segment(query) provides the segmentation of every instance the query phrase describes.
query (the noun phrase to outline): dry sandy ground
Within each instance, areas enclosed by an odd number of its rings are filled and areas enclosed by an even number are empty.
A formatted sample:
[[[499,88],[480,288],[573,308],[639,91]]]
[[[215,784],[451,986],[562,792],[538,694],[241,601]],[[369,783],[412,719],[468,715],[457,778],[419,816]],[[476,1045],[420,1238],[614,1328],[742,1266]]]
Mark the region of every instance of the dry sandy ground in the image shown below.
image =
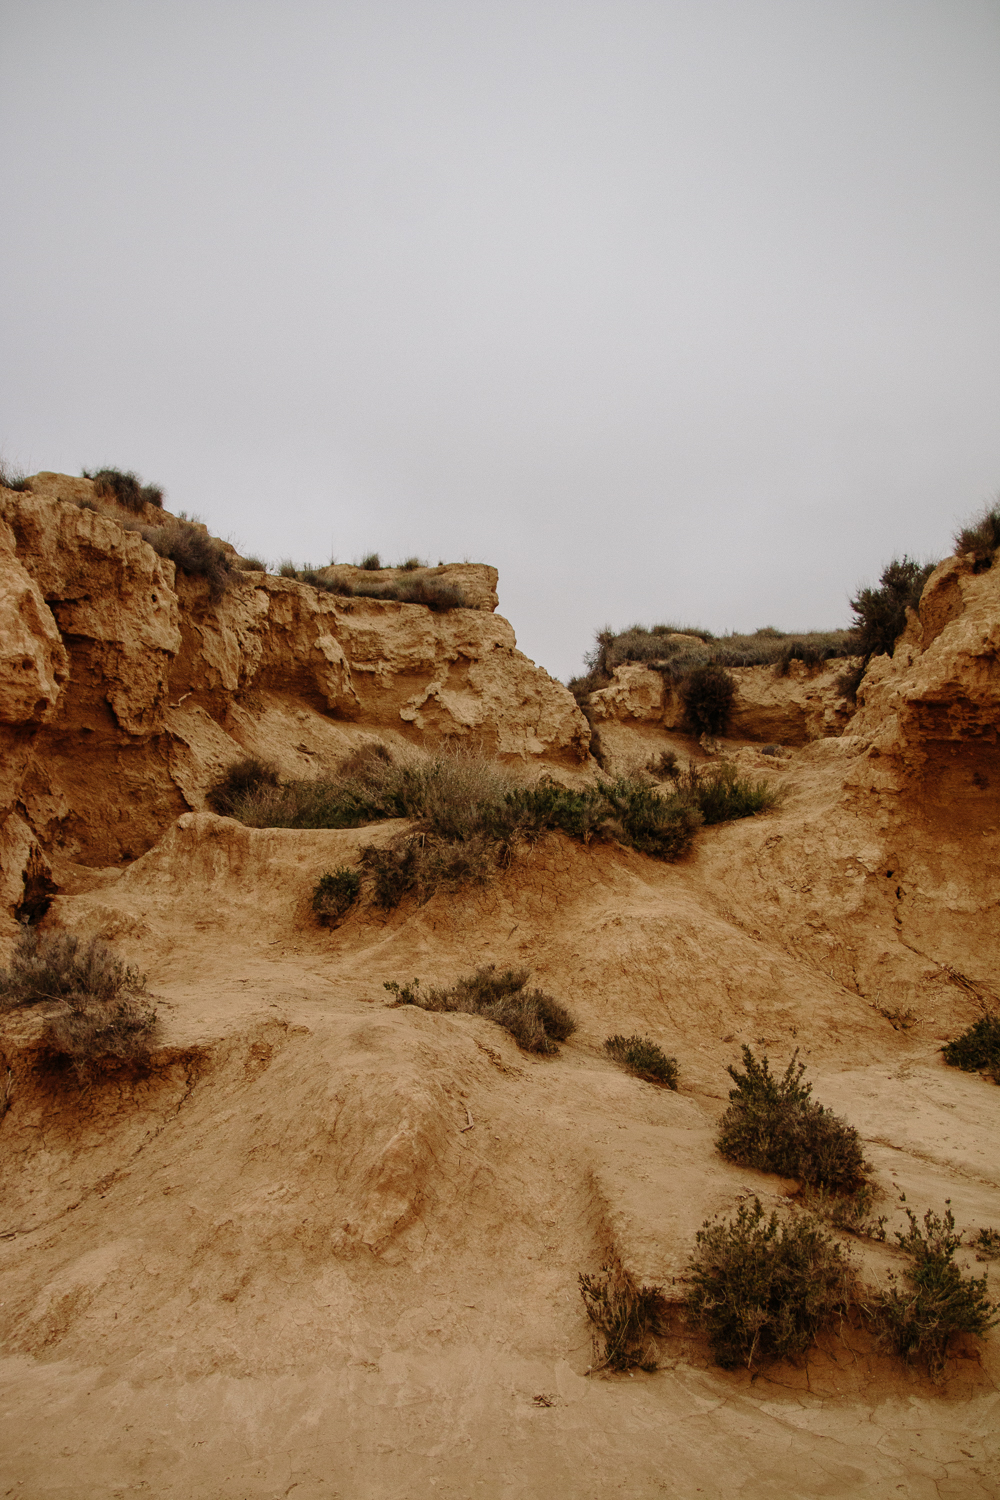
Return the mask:
[[[712,1144],[740,1041],[761,1044],[781,1064],[799,1045],[820,1099],[848,1116],[865,1135],[892,1224],[902,1223],[899,1193],[920,1213],[950,1197],[960,1228],[1000,1226],[999,1089],[942,1065],[939,1042],[971,1019],[970,999],[958,986],[926,985],[919,1024],[898,1031],[838,968],[835,923],[810,937],[806,896],[774,877],[753,911],[753,879],[779,841],[806,848],[826,751],[787,771],[813,798],[741,827],[706,830],[690,860],[665,867],[612,847],[548,838],[488,890],[405,907],[388,918],[356,914],[334,933],[311,925],[307,896],[318,875],[393,829],[333,832],[252,831],[208,815],[187,814],[153,851],[120,872],[72,871],[48,921],[112,938],[147,971],[162,1013],[161,1045],[152,1077],[79,1089],[25,1066],[31,1019],[6,1034],[18,1090],[0,1129],[3,1194],[0,1247],[0,1497],[98,1499],[138,1494],[192,1500],[604,1497],[836,1497],[977,1500],[1000,1495],[1000,1335],[949,1360],[942,1384],[873,1351],[862,1330],[846,1328],[799,1368],[723,1373],[678,1323],[656,1374],[587,1375],[594,1356],[575,1278],[612,1255],[674,1296],[699,1224],[753,1194],[784,1206],[794,1185],[724,1164]],[[577,1015],[581,1028],[555,1059],[530,1058],[487,1021],[388,1006],[383,980],[446,982],[483,962],[522,963]],[[646,1031],[680,1060],[681,1091],[662,1092],[615,1069],[600,1047],[612,1030]],[[888,1248],[853,1245],[872,1284],[899,1262]],[[886,942],[876,907],[860,908],[875,947]]]

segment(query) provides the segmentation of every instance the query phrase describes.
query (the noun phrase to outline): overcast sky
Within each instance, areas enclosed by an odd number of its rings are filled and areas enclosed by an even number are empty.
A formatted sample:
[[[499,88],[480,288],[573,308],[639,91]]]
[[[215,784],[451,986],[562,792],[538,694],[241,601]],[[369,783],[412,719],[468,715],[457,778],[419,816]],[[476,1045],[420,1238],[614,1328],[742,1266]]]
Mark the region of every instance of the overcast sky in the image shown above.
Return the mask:
[[[196,0],[0,0],[0,440],[6,461],[27,470],[132,467],[245,551],[314,564],[380,550],[385,557],[489,561],[500,569],[500,601],[523,650],[562,679],[576,672],[596,628],[671,620],[723,630],[847,624],[849,594],[894,555],[944,556],[954,525],[1000,489],[1000,0]]]

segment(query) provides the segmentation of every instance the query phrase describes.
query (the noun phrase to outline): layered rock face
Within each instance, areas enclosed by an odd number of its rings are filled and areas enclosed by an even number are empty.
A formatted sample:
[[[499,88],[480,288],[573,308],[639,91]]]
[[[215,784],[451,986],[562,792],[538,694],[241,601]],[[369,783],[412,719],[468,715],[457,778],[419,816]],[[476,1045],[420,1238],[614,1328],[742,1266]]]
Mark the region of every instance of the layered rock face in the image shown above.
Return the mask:
[[[471,607],[435,612],[422,605],[339,595],[259,572],[235,572],[223,597],[215,601],[205,578],[179,570],[125,525],[170,523],[161,509],[135,518],[95,495],[91,481],[48,473],[35,477],[28,492],[0,491],[0,742],[4,771],[0,801],[0,887],[4,907],[16,911],[26,895],[29,867],[44,870],[43,850],[99,866],[136,858],[182,812],[203,807],[205,787],[223,766],[247,749],[266,752],[287,775],[308,776],[333,765],[368,731],[434,746],[457,743],[514,761],[572,766],[588,757],[589,728],[568,691],[518,651],[512,627],[495,613],[497,571],[471,564],[422,571],[459,588]]]
[[[728,669],[737,686],[728,734],[734,739],[796,746],[842,733],[853,711],[839,683],[845,664],[840,660],[818,669],[793,661],[781,677],[771,665]],[[656,724],[671,732],[683,729],[685,714],[680,694],[664,675],[640,663],[626,663],[616,668],[610,685],[591,694],[589,709],[596,723]]]

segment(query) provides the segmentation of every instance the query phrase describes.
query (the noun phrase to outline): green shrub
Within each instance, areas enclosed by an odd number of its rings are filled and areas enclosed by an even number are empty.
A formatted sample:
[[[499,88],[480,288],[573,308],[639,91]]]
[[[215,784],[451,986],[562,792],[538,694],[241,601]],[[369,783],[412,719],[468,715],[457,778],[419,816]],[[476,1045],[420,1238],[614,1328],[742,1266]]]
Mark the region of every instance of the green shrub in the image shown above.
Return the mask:
[[[770,810],[781,800],[781,791],[766,780],[755,781],[749,777],[741,777],[733,763],[722,762],[711,767],[706,775],[700,775],[692,763],[682,783],[682,794],[696,806],[704,823],[710,825],[751,816]]]
[[[623,1372],[635,1367],[651,1372],[657,1368],[656,1339],[666,1333],[667,1304],[661,1287],[638,1284],[618,1262],[603,1266],[598,1276],[579,1274],[578,1283],[588,1317],[594,1328],[595,1371],[606,1369]]]
[[[135,514],[142,514],[146,503],[158,508],[163,508],[163,489],[154,485],[144,485],[134,472],[108,468],[103,468],[93,472],[82,470],[83,477],[93,481],[96,494],[101,498],[112,500],[123,508]]]
[[[17,492],[30,492],[30,486],[28,478],[22,471],[9,468],[4,463],[0,462],[0,487]]]
[[[146,982],[137,969],[125,965],[108,945],[95,937],[85,940],[69,933],[40,934],[36,928],[25,927],[18,937],[8,970],[0,971],[0,1011],[41,1002],[61,1002],[61,1008],[47,1020],[42,1038],[50,1055],[70,1061],[81,1081],[90,1077],[96,1067],[112,1062],[136,1062],[148,1056],[157,1015],[146,995]]]
[[[805,1217],[779,1223],[776,1212],[767,1219],[758,1198],[752,1206],[740,1205],[734,1220],[705,1223],[696,1236],[697,1248],[688,1266],[689,1290],[685,1300],[690,1320],[707,1334],[714,1359],[725,1369],[743,1364],[752,1369],[763,1360],[800,1357],[820,1333],[846,1312],[855,1295],[855,1270],[845,1251],[814,1221]]]
[[[273,789],[279,787],[279,779],[276,767],[258,756],[248,755],[232,763],[213,781],[206,794],[206,800],[210,808],[219,815],[245,820],[242,815],[249,799],[266,789]]]
[[[941,1048],[946,1062],[965,1071],[986,1071],[996,1083],[1000,1084],[1000,1014],[989,1012],[982,1016],[957,1038]]]
[[[890,1288],[880,1296],[872,1309],[875,1325],[883,1342],[907,1360],[915,1356],[925,1359],[932,1376],[941,1373],[951,1338],[958,1333],[982,1337],[999,1322],[1000,1305],[990,1303],[986,1274],[979,1278],[964,1276],[953,1260],[963,1236],[955,1233],[955,1221],[949,1206],[941,1218],[928,1209],[921,1226],[912,1210],[906,1209],[910,1227],[905,1232],[895,1231],[900,1248],[912,1259],[912,1267],[904,1273],[905,1288],[890,1274]]]
[[[990,1227],[979,1229],[971,1243],[977,1254],[977,1261],[1000,1259],[1000,1230]]]
[[[992,566],[996,550],[1000,545],[1000,500],[985,506],[981,513],[957,532],[954,538],[955,552],[960,555],[974,554],[974,571],[983,572]]]
[[[627,1037],[618,1033],[606,1039],[604,1046],[611,1058],[639,1078],[677,1090],[678,1069],[677,1060],[666,1055],[662,1049],[648,1037],[635,1034]]]
[[[672,750],[666,750],[647,761],[645,769],[659,780],[678,780],[680,775],[678,755]]]
[[[738,1164],[802,1181],[806,1184],[836,1192],[853,1192],[864,1183],[865,1166],[861,1138],[853,1127],[811,1099],[811,1084],[803,1084],[804,1064],[797,1064],[797,1049],[781,1079],[771,1075],[766,1055],[758,1061],[748,1046],[742,1046],[744,1074],[730,1064],[727,1069],[736,1086],[729,1094],[730,1104],[722,1119],[716,1144],[722,1155]]]
[[[383,987],[393,995],[398,1005],[412,1004],[428,1011],[478,1014],[506,1029],[523,1050],[543,1054],[558,1053],[558,1042],[565,1041],[576,1029],[576,1024],[568,1010],[557,1001],[539,990],[525,988],[531,972],[525,968],[497,971],[494,964],[477,969],[473,975],[459,980],[451,988],[421,991],[418,979],[410,987],[387,981]]]
[[[337,926],[358,898],[362,879],[357,871],[347,866],[341,866],[331,873],[324,873],[314,889],[312,897],[312,908],[321,926]]]
[[[723,735],[728,725],[735,693],[735,681],[726,669],[716,664],[706,664],[691,671],[681,686],[680,693],[688,721],[695,734]]]
[[[145,526],[130,528],[139,530],[145,541],[161,556],[174,562],[177,567],[188,574],[205,577],[209,585],[211,601],[219,603],[239,570],[233,560],[218,541],[207,534],[203,527],[183,519],[173,519],[161,526]]]
[[[907,606],[916,609],[927,580],[935,567],[935,563],[921,564],[904,555],[902,559],[894,559],[883,569],[878,588],[863,588],[850,602],[855,617],[854,628],[856,647],[854,654],[861,655],[866,663],[875,655],[892,654],[896,641],[905,628]]]

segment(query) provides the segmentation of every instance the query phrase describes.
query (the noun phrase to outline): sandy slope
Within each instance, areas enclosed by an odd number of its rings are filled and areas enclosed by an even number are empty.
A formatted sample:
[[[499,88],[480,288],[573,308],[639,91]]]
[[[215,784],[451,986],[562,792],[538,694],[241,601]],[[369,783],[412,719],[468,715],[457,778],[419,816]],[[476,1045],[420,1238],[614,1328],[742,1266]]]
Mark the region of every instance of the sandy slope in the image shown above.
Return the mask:
[[[999,1089],[944,1067],[937,1048],[975,1013],[963,987],[912,974],[883,874],[846,875],[877,834],[836,802],[844,771],[825,750],[804,750],[787,769],[789,800],[769,817],[703,833],[694,855],[664,867],[609,846],[546,839],[489,890],[405,907],[387,919],[355,914],[335,933],[311,925],[307,896],[318,874],[393,829],[334,832],[253,831],[207,814],[186,814],[153,850],[121,871],[68,871],[49,921],[111,936],[148,970],[164,1023],[154,1076],[79,1092],[22,1066],[16,1103],[0,1127],[4,1191],[0,1248],[0,1496],[183,1496],[187,1500],[373,1500],[377,1497],[714,1496],[988,1497],[1000,1494],[1000,1340],[959,1351],[940,1386],[872,1351],[862,1332],[847,1329],[800,1369],[785,1366],[756,1378],[717,1370],[679,1324],[656,1375],[587,1377],[593,1354],[575,1278],[612,1254],[674,1294],[698,1225],[751,1193],[782,1204],[794,1185],[725,1165],[711,1143],[740,1041],[762,1044],[781,1061],[799,1044],[820,1097],[862,1129],[896,1224],[898,1191],[920,1212],[950,1196],[961,1228],[1000,1224]],[[530,1058],[484,1020],[387,1007],[383,979],[446,981],[485,961],[523,963],[579,1017],[580,1031],[554,1060]],[[604,1036],[616,1029],[647,1031],[680,1059],[681,1092],[662,1092],[620,1073],[600,1051]],[[909,1032],[892,1028],[864,980],[889,953],[921,1016]],[[825,870],[827,921],[812,923],[807,888]],[[864,1251],[866,1276],[881,1279],[896,1257],[880,1247]],[[811,857],[810,834],[824,805],[831,820]],[[7,1048],[31,1046],[29,1019]],[[799,853],[779,868],[774,850]]]

